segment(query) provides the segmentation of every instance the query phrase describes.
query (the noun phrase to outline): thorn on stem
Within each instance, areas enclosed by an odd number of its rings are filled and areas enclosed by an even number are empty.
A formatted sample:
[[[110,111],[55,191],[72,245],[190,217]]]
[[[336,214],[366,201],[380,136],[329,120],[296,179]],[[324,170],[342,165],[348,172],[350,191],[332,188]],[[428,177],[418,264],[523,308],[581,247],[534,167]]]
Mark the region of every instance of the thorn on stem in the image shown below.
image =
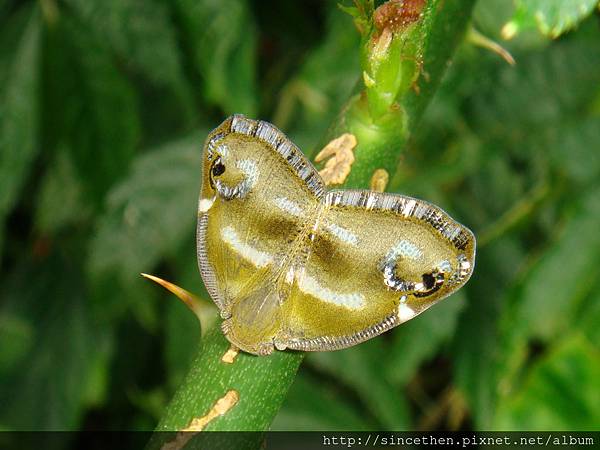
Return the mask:
[[[150,274],[141,273],[142,276],[155,282],[160,285],[179,298],[196,316],[200,322],[203,335],[210,325],[216,318],[216,309],[213,304],[201,299],[188,291],[172,283]]]
[[[495,53],[501,57],[509,64],[513,66],[517,63],[516,62],[510,52],[501,46],[501,45],[487,37],[482,34],[473,27],[470,27],[467,36],[468,41],[475,45],[490,50]]]

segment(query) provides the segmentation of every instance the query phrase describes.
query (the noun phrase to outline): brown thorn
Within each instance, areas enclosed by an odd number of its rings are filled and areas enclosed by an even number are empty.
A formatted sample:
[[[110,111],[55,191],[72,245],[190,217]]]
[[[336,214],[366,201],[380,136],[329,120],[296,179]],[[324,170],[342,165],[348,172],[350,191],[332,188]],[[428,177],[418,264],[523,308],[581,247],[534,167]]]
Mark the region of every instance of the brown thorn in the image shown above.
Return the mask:
[[[176,296],[194,313],[200,322],[203,335],[214,318],[216,318],[216,311],[213,304],[199,298],[188,291],[172,283],[150,274],[141,273],[142,276],[158,284]]]

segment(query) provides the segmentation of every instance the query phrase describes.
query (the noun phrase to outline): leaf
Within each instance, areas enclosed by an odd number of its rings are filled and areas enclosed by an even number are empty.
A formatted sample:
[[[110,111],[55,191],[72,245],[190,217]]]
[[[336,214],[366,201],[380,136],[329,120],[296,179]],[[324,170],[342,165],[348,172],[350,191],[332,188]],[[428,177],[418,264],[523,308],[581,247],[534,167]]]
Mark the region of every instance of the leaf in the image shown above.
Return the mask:
[[[99,370],[105,373],[108,369],[108,353],[110,349],[111,333],[110,328],[99,329],[93,320],[80,283],[81,275],[74,264],[54,254],[42,264],[24,260],[3,286],[0,321],[18,320],[21,329],[28,329],[33,338],[33,344],[21,350],[27,354],[14,360],[9,373],[4,375],[0,390],[0,423],[2,427],[17,430],[76,430],[87,402],[90,398],[85,394],[104,389],[91,383],[101,381],[91,375]]]
[[[396,384],[401,386],[407,383],[423,362],[432,357],[442,344],[454,333],[459,315],[465,305],[464,293],[460,291],[425,313],[424,313],[404,324],[393,331],[393,342],[389,351],[385,367],[388,378]]]
[[[468,302],[459,319],[452,349],[454,382],[466,398],[476,429],[488,429],[492,422],[495,411],[498,383],[497,365],[501,349],[498,328],[498,320],[504,304],[505,290],[516,278],[526,253],[516,238],[510,234],[497,240],[478,252],[474,275],[466,287]]]
[[[582,430],[596,430],[600,419],[600,404],[597,400],[600,396],[600,352],[584,338],[576,334],[567,338],[532,367],[522,388],[515,394],[499,405],[498,414],[494,427],[500,430]]]
[[[504,48],[513,56],[521,50],[540,50],[550,45],[551,41],[537,30],[534,22],[518,24],[519,29],[515,28],[516,24],[512,21],[515,14],[516,8],[514,1],[506,0],[487,0],[484,2],[477,2],[473,15],[473,24],[476,30],[500,44]],[[487,49],[476,48],[471,41],[470,45],[472,53],[476,53],[480,56],[485,55],[496,59],[500,56],[494,54]],[[517,61],[517,65],[524,58],[520,57]]]
[[[351,25],[346,14],[332,6],[327,13],[326,31],[319,45],[308,54],[297,76],[289,81],[282,90],[277,108],[272,122],[283,129],[289,129],[289,134],[298,145],[306,152],[317,147],[315,139],[323,135],[350,94],[357,81],[357,75],[360,71],[359,58],[356,50],[360,41],[359,36]]]
[[[532,341],[548,346],[573,329],[575,323],[579,329],[584,329],[576,319],[580,314],[582,302],[592,292],[593,286],[592,280],[596,279],[600,273],[598,266],[600,259],[599,243],[594,230],[597,228],[597,218],[600,211],[600,197],[598,187],[587,194],[575,207],[575,214],[567,222],[559,235],[548,249],[523,278],[523,282],[507,292],[506,306],[502,312],[499,329],[502,342],[498,350],[501,357],[497,360],[498,382],[498,391],[503,399],[513,394],[523,376],[522,372],[527,369],[527,356],[533,356],[528,344]]]
[[[184,26],[186,40],[192,51],[192,60],[198,73],[204,78],[204,94],[208,101],[221,107],[226,114],[239,113],[255,116],[257,112],[256,57],[257,33],[246,0],[175,0],[175,6]]]
[[[591,343],[598,349],[600,349],[600,327],[598,327],[598,323],[600,323],[600,293],[594,290],[590,295],[587,301],[582,303],[576,322],[581,324],[581,329]]]
[[[67,4],[71,6],[83,23],[95,34],[97,39],[106,40],[110,46],[123,60],[128,65],[152,82],[172,89],[185,104],[189,99],[190,89],[183,72],[180,52],[177,41],[176,31],[170,19],[168,9],[164,3],[158,0],[67,0]]]
[[[10,0],[0,0],[0,21],[4,21],[5,20],[5,16],[7,12]]]
[[[504,145],[511,144],[522,152],[523,139],[528,139],[536,132],[561,125],[566,118],[578,119],[592,100],[590,93],[594,91],[600,83],[600,73],[595,69],[600,63],[600,45],[596,37],[581,35],[569,40],[561,41],[543,51],[538,50],[515,56],[517,60],[524,60],[513,67],[493,65],[485,68],[486,75],[481,75],[479,83],[474,85],[472,104],[468,112],[472,124],[478,127],[479,133],[486,132],[486,138],[499,137]]]
[[[526,279],[517,303],[517,311],[514,317],[506,319],[513,329],[517,323],[519,328],[527,328],[527,337],[533,337],[546,341],[553,339],[559,334],[568,330],[572,325],[572,319],[576,311],[578,301],[585,297],[594,287],[593,281],[600,276],[598,265],[600,258],[600,236],[597,231],[600,214],[600,189],[596,188],[588,193],[582,200],[577,213],[565,226],[556,242],[547,251],[528,275]]]
[[[40,61],[40,34],[41,26],[39,12],[35,8],[27,12],[28,16],[26,24],[8,61],[4,74],[0,73],[3,88],[0,92],[0,249],[2,248],[4,221],[6,216],[15,204],[29,173],[38,149],[38,100]]]
[[[307,356],[307,363],[321,370],[334,376],[349,387],[353,388],[370,411],[385,429],[394,430],[409,429],[409,423],[408,406],[402,392],[397,389],[386,379],[382,375],[381,367],[385,364],[387,356],[381,339],[373,339],[351,348],[333,352],[320,352],[312,353]]]
[[[356,0],[352,3],[356,6],[346,6],[342,4],[338,4],[338,7],[344,12],[348,14],[353,18],[355,25],[361,34],[365,36],[371,31],[372,23],[372,17],[375,9],[373,0]]]
[[[496,352],[498,347],[496,326],[496,317],[500,308],[499,303],[501,296],[496,293],[493,298],[490,294],[483,296],[472,296],[473,300],[463,314],[457,327],[460,331],[455,338],[454,360],[453,371],[456,385],[465,396],[475,424],[475,429],[488,429],[495,411],[496,393],[496,375],[494,366],[497,358]],[[485,301],[474,301],[478,298],[485,299]]]
[[[72,162],[66,149],[61,148],[45,174],[41,184],[36,206],[35,217],[36,228],[43,233],[54,234],[65,227],[82,221],[91,215],[91,210],[84,200],[83,188]]]
[[[17,366],[24,361],[34,344],[34,331],[32,323],[16,314],[8,312],[2,313],[0,310],[0,340],[3,344],[0,348],[0,375],[3,376],[13,370]]]
[[[46,124],[46,135],[50,146],[67,145],[78,174],[88,193],[98,206],[112,184],[126,173],[139,139],[139,122],[136,96],[129,82],[115,66],[111,55],[102,42],[87,32],[85,25],[63,14],[56,28],[49,31],[45,63],[48,76],[45,101],[45,113],[49,119]]]
[[[500,37],[500,29],[514,13],[515,7],[511,1],[501,0],[488,0],[484,2],[477,2],[473,12],[473,20],[478,30],[487,36],[493,37],[494,40]]]
[[[596,181],[600,173],[600,161],[597,157],[597,150],[600,146],[600,117],[590,117],[573,123],[566,121],[563,127],[553,128],[544,144],[550,155],[552,161],[557,170],[564,173],[575,182],[584,185]]]
[[[301,370],[290,388],[282,408],[277,415],[271,427],[271,431],[307,431],[311,430],[334,431],[357,431],[369,429],[368,418],[361,414],[359,409],[353,406],[342,393],[324,385],[323,381]]]
[[[549,37],[556,38],[575,27],[590,14],[598,4],[598,0],[515,0],[517,10],[511,22],[517,30],[525,28],[530,24],[536,24],[540,32]]]
[[[183,139],[163,145],[136,159],[129,176],[112,189],[108,197],[106,213],[100,218],[97,231],[91,243],[88,269],[93,278],[108,273],[115,273],[122,282],[129,283],[138,279],[140,272],[148,271],[167,253],[176,249],[181,241],[193,234],[196,218],[197,199],[199,190],[201,165],[202,132]]]

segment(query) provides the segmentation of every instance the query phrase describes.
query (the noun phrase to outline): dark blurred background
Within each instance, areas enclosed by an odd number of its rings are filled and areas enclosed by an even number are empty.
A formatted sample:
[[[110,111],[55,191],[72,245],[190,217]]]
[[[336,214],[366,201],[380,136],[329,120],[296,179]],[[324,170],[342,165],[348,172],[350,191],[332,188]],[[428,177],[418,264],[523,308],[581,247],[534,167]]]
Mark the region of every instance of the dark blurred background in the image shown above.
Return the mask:
[[[198,324],[185,306],[139,276],[140,271],[154,273],[200,295],[206,295],[197,269],[194,234],[202,142],[208,131],[234,112],[275,122],[306,152],[318,142],[359,79],[359,37],[350,18],[333,1],[185,0],[0,0],[0,429],[71,429],[152,430],[186,370],[199,340]],[[518,61],[515,66],[466,39],[408,148],[402,152],[399,169],[389,189],[435,202],[476,232],[479,244],[475,273],[466,288],[414,320],[378,338],[348,350],[308,355],[272,428],[279,430],[446,429],[475,430],[505,429],[598,429],[600,422],[600,240],[600,20],[595,0],[547,2],[572,6],[554,11],[557,25],[551,29],[516,11],[512,0],[484,0],[477,5],[472,24],[484,35],[501,42]],[[502,41],[501,31],[515,35],[510,41]],[[517,5],[541,3],[533,0],[516,0]]]

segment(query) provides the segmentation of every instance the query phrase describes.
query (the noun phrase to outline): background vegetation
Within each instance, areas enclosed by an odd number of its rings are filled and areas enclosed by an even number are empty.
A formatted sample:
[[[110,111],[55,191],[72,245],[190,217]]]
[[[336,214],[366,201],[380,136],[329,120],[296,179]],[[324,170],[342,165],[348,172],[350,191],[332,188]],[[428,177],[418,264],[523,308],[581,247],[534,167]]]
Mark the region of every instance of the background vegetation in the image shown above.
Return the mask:
[[[200,172],[200,149],[206,133],[234,111],[274,122],[308,153],[316,147],[360,77],[360,38],[349,16],[332,1],[156,0],[0,0],[0,428],[5,429],[153,429],[188,369],[201,334],[194,317],[184,306],[138,276],[141,271],[155,273],[194,292],[204,293],[196,264],[194,231]],[[271,428],[279,430],[444,429],[598,429],[600,412],[600,296],[594,284],[600,274],[600,22],[596,0],[485,0],[476,4],[473,27],[504,45],[518,61],[514,67],[466,39],[405,151],[389,190],[433,201],[476,232],[479,244],[475,275],[464,289],[423,315],[381,337],[345,351],[308,354]]]

